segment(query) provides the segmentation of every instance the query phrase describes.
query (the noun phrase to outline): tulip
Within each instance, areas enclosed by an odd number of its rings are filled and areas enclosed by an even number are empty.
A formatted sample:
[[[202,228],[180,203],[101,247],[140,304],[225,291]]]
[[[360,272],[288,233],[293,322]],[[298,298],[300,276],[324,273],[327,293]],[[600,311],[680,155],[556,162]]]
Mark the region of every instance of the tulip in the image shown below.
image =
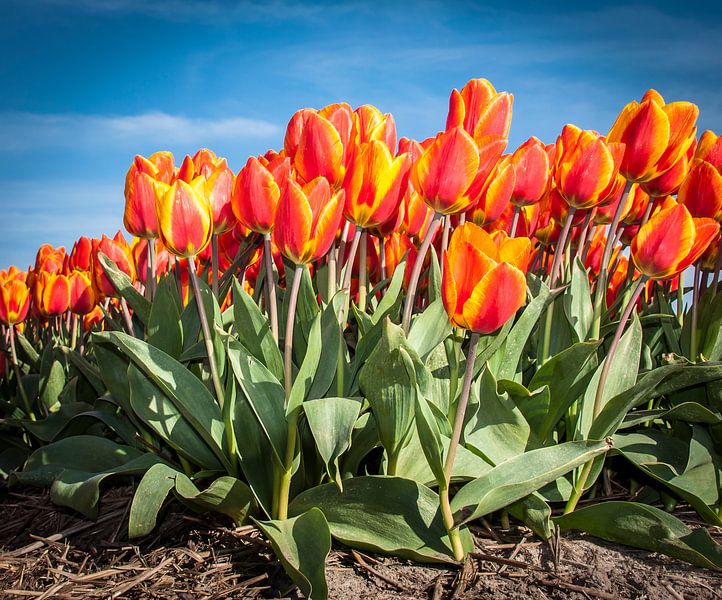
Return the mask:
[[[524,265],[524,261],[528,261],[528,253],[513,251],[502,253],[490,235],[473,223],[465,223],[456,229],[452,235],[448,250],[444,255],[444,271],[442,283],[442,297],[445,308],[453,325],[478,333],[485,334],[494,332],[513,316],[526,300],[526,282],[524,273],[516,264]]]
[[[343,164],[347,164],[353,145],[351,142],[353,134],[355,116],[353,111],[348,103],[337,103],[326,106],[318,111],[319,115],[330,121],[339,134],[344,149]]]
[[[327,119],[315,112],[307,112],[305,116],[298,144],[293,153],[286,148],[288,156],[292,157],[293,163],[300,179],[305,182],[309,182],[318,177],[325,177],[332,187],[336,188],[342,183],[346,167],[343,163],[345,149],[339,133],[331,122]]]
[[[126,229],[131,235],[146,239],[152,239],[158,236],[155,207],[156,199],[156,191],[155,182],[158,175],[158,169],[154,163],[137,154],[132,164],[126,175],[125,184],[125,199],[126,199],[123,222]]]
[[[277,205],[280,198],[280,188],[272,172],[255,157],[250,157],[238,174],[233,190],[231,206],[237,219],[244,227],[262,234],[267,234],[272,231],[274,223]]]
[[[82,325],[83,329],[87,331],[93,329],[91,328],[102,323],[104,319],[104,315],[102,310],[100,306],[96,305],[94,309],[90,312],[84,315],[82,321]]]
[[[64,247],[55,248],[49,244],[42,244],[37,252],[34,273],[45,271],[51,273],[59,273],[63,271],[65,256],[66,256]]]
[[[91,270],[92,258],[92,243],[91,239],[85,236],[81,236],[74,244],[70,256],[69,254],[68,266],[69,270],[76,270],[87,271]]]
[[[694,153],[694,158],[707,161],[717,168],[718,170],[722,169],[722,136],[718,136],[712,131],[706,130],[702,135]]]
[[[11,279],[0,286],[0,322],[11,327],[24,321],[27,315],[29,309],[31,297],[29,289],[25,282],[19,279]]]
[[[353,127],[351,137],[354,148],[358,147],[373,140],[384,142],[389,149],[393,152],[396,147],[396,128],[394,119],[391,114],[382,114],[379,109],[371,105],[362,105],[355,110],[353,114]]]
[[[190,184],[181,179],[176,180],[172,186],[164,186],[160,188],[161,192],[156,203],[156,210],[160,237],[167,250],[174,255],[188,258],[196,255],[207,246],[211,238],[213,222],[212,210],[204,191],[205,181],[203,177],[199,175]]]
[[[531,137],[511,155],[510,164],[514,166],[515,182],[511,198],[511,203],[519,207],[533,204],[539,201],[549,185],[551,163],[544,145],[538,138]]]
[[[498,136],[506,138],[509,132],[512,112],[513,96],[505,92],[497,93],[492,84],[485,79],[472,79],[464,86],[460,92],[455,89],[451,93],[446,127],[447,131],[456,127],[461,127],[477,141],[487,136]]]
[[[344,196],[343,190],[334,193],[326,178],[318,177],[302,187],[292,180],[287,180],[277,208],[276,223],[273,232],[273,238],[281,253],[296,264],[306,264],[319,259],[328,252],[335,238],[342,216]]]
[[[694,158],[691,170],[679,189],[678,202],[685,205],[693,217],[710,217],[722,223],[722,173],[708,161]]]
[[[92,263],[93,279],[96,290],[102,296],[113,297],[117,297],[117,291],[105,273],[105,271],[98,259],[99,252],[105,254],[122,271],[134,282],[136,278],[136,274],[132,252],[130,248],[119,230],[114,238],[109,238],[104,234],[101,240],[92,240],[92,249],[93,260]]]
[[[69,308],[70,298],[70,287],[68,279],[65,275],[41,271],[37,276],[33,290],[33,298],[35,306],[40,314],[46,318],[63,314]]]
[[[417,254],[417,249],[406,234],[396,232],[387,238],[383,246],[386,272],[386,277],[392,277],[397,267],[405,256],[407,268],[405,268],[403,285],[404,289],[408,288],[411,272],[408,266],[414,264]]]
[[[629,181],[642,183],[652,180],[669,170],[687,151],[695,139],[696,128],[695,124],[699,113],[697,106],[688,102],[676,102],[665,104],[664,99],[655,90],[649,90],[644,96],[641,103],[634,101],[625,106],[618,117],[607,137],[609,142],[620,142],[627,145],[620,169],[621,174]]]
[[[514,165],[507,161],[501,161],[485,182],[477,201],[467,212],[467,219],[481,226],[497,221],[511,201],[516,183],[516,174]]]
[[[19,270],[15,265],[11,265],[8,270],[0,270],[0,285],[7,283],[14,280],[19,280],[26,284],[27,278],[27,273]]]
[[[344,216],[358,227],[365,228],[378,226],[391,218],[398,209],[402,195],[405,190],[410,165],[406,154],[402,154],[394,158],[385,142],[373,140],[360,146],[348,168],[344,182],[345,200]]]
[[[630,251],[635,265],[642,274],[651,279],[667,279],[683,271],[697,260],[702,255],[719,231],[719,223],[709,218],[693,218],[688,209],[682,204],[660,210],[650,218],[646,224],[641,227],[631,244]]]
[[[91,273],[77,270],[72,272],[67,276],[69,288],[69,300],[68,307],[72,313],[83,315],[87,314],[93,310],[97,304],[97,298],[95,290],[92,284],[92,278]]]
[[[641,188],[648,194],[653,197],[662,197],[677,193],[684,180],[689,172],[692,152],[694,148],[694,143],[687,153],[682,156],[670,169],[657,177],[647,182],[641,184]]]

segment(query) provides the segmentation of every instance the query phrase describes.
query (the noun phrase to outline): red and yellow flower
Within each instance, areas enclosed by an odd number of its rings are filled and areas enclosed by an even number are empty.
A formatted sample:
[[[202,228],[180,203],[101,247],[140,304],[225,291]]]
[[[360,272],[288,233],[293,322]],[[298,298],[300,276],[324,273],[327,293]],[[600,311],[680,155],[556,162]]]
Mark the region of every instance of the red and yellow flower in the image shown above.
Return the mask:
[[[46,318],[63,314],[69,308],[70,298],[70,284],[68,279],[64,274],[50,273],[42,271],[37,273],[33,289],[33,299],[35,307],[41,316]]]
[[[0,284],[0,322],[11,327],[25,320],[30,306],[31,295],[28,287],[24,281],[17,278],[7,280],[4,284]]]
[[[156,210],[160,237],[167,250],[174,255],[188,258],[197,255],[209,244],[213,229],[213,215],[211,207],[205,193],[205,177],[199,176],[188,183],[182,179],[177,179],[170,187],[159,183],[160,192],[156,204]]]

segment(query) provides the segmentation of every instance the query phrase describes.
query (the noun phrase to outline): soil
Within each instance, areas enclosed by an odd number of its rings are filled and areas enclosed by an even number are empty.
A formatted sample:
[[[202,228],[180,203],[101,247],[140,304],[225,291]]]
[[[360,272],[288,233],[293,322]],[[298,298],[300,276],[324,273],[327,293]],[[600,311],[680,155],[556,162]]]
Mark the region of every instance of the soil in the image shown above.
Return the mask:
[[[47,492],[31,488],[0,489],[0,598],[101,598],[205,600],[227,598],[301,598],[298,591],[275,558],[268,544],[254,527],[236,527],[221,517],[191,513],[173,501],[166,507],[153,534],[135,541],[127,539],[127,518],[132,490],[128,487],[110,489],[103,494],[99,517],[95,522],[50,503]],[[504,531],[486,526],[473,529],[477,550],[462,568],[421,565],[335,547],[326,564],[330,598],[377,599],[453,599],[501,598],[580,599],[586,598],[691,599],[722,598],[722,573],[696,568],[668,557],[607,543],[582,535],[570,535],[543,543],[522,527]],[[675,513],[695,525],[693,512]],[[722,530],[711,527],[711,534],[721,541]]]

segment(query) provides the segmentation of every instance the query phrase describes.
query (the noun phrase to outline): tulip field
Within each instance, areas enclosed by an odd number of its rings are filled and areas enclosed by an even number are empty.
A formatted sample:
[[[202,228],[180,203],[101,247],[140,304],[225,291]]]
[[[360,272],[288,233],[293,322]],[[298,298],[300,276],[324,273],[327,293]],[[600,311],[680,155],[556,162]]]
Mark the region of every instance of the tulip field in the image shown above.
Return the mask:
[[[533,137],[515,149],[507,147],[514,97],[480,78],[451,93],[444,131],[424,141],[398,137],[393,116],[368,105],[353,108],[344,102],[293,114],[280,147],[249,158],[237,173],[208,148],[180,160],[167,151],[131,158],[125,180],[124,234],[78,239],[70,252],[43,244],[32,267],[0,270],[0,476],[8,490],[44,487],[56,506],[96,519],[102,494],[118,485],[133,482],[123,534],[132,541],[154,533],[169,502],[260,533],[303,598],[329,597],[325,566],[333,546],[422,563],[460,567],[477,556],[473,529],[521,527],[541,543],[577,532],[664,555],[712,572],[722,570],[722,251],[722,136],[697,130],[698,107],[690,101],[668,102],[653,89],[623,107],[606,135],[567,124],[551,144]]]

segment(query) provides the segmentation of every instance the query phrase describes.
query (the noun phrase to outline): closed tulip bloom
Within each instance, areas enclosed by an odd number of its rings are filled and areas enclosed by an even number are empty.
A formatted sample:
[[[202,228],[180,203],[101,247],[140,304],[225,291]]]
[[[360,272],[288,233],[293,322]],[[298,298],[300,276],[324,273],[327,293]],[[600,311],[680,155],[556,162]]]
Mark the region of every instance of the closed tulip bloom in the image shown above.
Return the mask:
[[[544,145],[538,138],[531,137],[511,155],[510,161],[514,168],[515,176],[515,183],[511,199],[511,203],[517,206],[525,206],[538,202],[548,187],[551,172],[549,158]]]
[[[199,175],[192,183],[188,183],[181,179],[177,180],[160,195],[156,204],[156,208],[160,237],[167,250],[174,255],[188,258],[196,255],[204,249],[209,243],[213,229],[213,219],[211,207],[205,195],[205,179]]]
[[[236,224],[231,205],[231,197],[234,184],[234,175],[228,166],[225,158],[218,157],[213,151],[204,148],[197,151],[192,160],[194,167],[194,177],[203,176],[206,180],[205,191],[213,212],[213,233],[220,234],[230,229]]]
[[[0,286],[0,322],[8,326],[12,326],[25,320],[29,309],[31,296],[29,288],[24,281],[17,279],[11,279]]]
[[[680,188],[678,196],[679,203],[684,204],[694,217],[710,217],[722,223],[722,173],[706,160],[694,159],[692,167]]]
[[[634,101],[625,106],[618,117],[607,137],[610,142],[620,142],[626,145],[620,172],[628,181],[645,182],[655,178],[669,170],[686,152],[695,139],[697,118],[699,113],[697,106],[689,102],[675,102],[666,104],[661,95],[654,90],[649,90],[644,96],[641,103]]]
[[[147,247],[149,240],[138,238],[134,238],[131,244],[131,250],[138,279],[143,285],[147,285],[148,261],[148,254]],[[156,239],[151,243],[155,243],[155,257],[156,273],[162,273],[167,271],[169,259],[168,253],[160,239]]]
[[[557,190],[570,206],[579,209],[589,209],[605,202],[619,185],[617,179],[625,145],[617,143],[607,143],[604,138],[595,132],[588,130],[582,130],[573,125],[565,125],[561,134],[557,139],[556,162],[554,177]]]
[[[104,319],[104,314],[100,306],[96,305],[94,309],[90,312],[84,315],[82,322],[83,326],[83,330],[88,331],[92,330],[96,326],[103,323]]]
[[[360,146],[350,164],[344,181],[345,201],[344,214],[349,221],[362,228],[374,227],[388,220],[398,209],[408,176],[408,171],[410,166],[407,155],[403,154],[394,158],[385,142],[373,140]]]
[[[33,299],[38,312],[45,318],[62,314],[68,309],[70,301],[70,287],[68,279],[65,275],[41,271],[37,275],[33,290]]]
[[[510,238],[506,231],[500,230],[492,233],[491,237],[497,247],[498,253],[498,261],[509,263],[525,273],[528,269],[532,251],[531,239],[524,237],[520,237]]]
[[[93,310],[97,304],[97,296],[94,288],[92,284],[92,278],[89,272],[75,270],[68,275],[69,291],[69,306],[70,311],[76,314],[83,315],[87,314]]]
[[[647,182],[641,184],[642,189],[648,194],[653,197],[662,197],[673,194],[676,194],[689,172],[693,146],[691,146],[687,154],[685,154],[667,171],[655,178]]]
[[[357,148],[363,144],[375,140],[384,142],[393,153],[396,147],[396,128],[394,119],[391,114],[384,114],[377,108],[371,105],[362,105],[355,110],[353,114],[353,126],[351,138],[353,145]]]
[[[446,126],[447,130],[457,127],[463,127],[477,142],[486,136],[494,135],[506,138],[510,128],[512,112],[513,96],[505,92],[497,93],[493,85],[487,79],[472,79],[464,86],[460,92],[455,89],[451,93]]]
[[[124,227],[131,235],[146,239],[152,239],[158,236],[155,208],[156,196],[155,182],[158,176],[158,168],[149,160],[137,154],[126,175],[125,184],[125,206],[123,220]]]
[[[484,230],[472,223],[467,222],[456,229],[451,237],[448,250],[443,256],[444,266],[442,285],[442,299],[452,325],[483,334],[492,333],[507,322],[526,301],[526,280],[523,272],[511,263],[502,260],[495,242]]]
[[[42,244],[39,249],[36,255],[35,272],[45,271],[51,273],[59,273],[63,270],[66,253],[64,247],[55,248],[49,244]]]
[[[233,189],[232,204],[233,211],[238,221],[245,227],[253,231],[264,234],[271,232],[274,224],[277,205],[280,198],[280,188],[271,171],[255,157],[250,157],[243,168],[239,172]]]
[[[118,268],[130,277],[131,281],[136,281],[136,272],[132,253],[130,248],[119,230],[115,237],[111,239],[104,234],[100,240],[93,240],[93,263],[92,267],[93,271],[93,279],[96,289],[102,296],[117,297],[117,291],[105,273],[104,269],[98,259],[99,252],[104,254],[114,262]]]
[[[412,168],[411,176],[414,187],[422,198],[436,213],[453,214],[464,211],[472,204],[474,199],[466,195],[475,179],[479,168],[479,152],[473,139],[462,129],[458,127],[438,134]]]
[[[342,183],[345,172],[345,166],[343,162],[345,150],[339,133],[330,121],[315,112],[311,112],[307,114],[293,159],[293,163],[300,179],[308,183],[318,177],[325,177],[334,189]]]
[[[19,270],[15,265],[11,265],[7,270],[0,270],[0,285],[3,285],[8,282],[15,280],[19,280],[25,283],[27,280],[27,273]]]
[[[156,169],[156,173],[154,178],[158,181],[169,184],[175,179],[176,173],[176,169],[174,163],[174,157],[172,153],[168,151],[159,151],[148,157],[148,161],[154,165]]]
[[[515,166],[507,160],[499,162],[496,168],[487,179],[476,202],[467,212],[467,219],[482,227],[499,219],[510,202],[516,183]]]
[[[694,158],[707,161],[720,170],[722,169],[722,136],[717,136],[712,130],[706,130],[702,135],[695,151]]]
[[[318,111],[319,115],[330,121],[339,134],[344,150],[343,165],[348,164],[349,155],[353,146],[352,139],[352,133],[354,125],[354,112],[348,103],[335,103],[324,107]]]
[[[85,236],[81,236],[74,244],[68,260],[68,266],[70,270],[90,271],[92,263],[92,243],[91,239]]]
[[[620,221],[622,225],[639,225],[642,221],[650,203],[656,200],[645,191],[643,186],[634,183],[628,195],[631,199],[629,208],[625,212]]]
[[[699,260],[699,265],[702,270],[709,272],[714,272],[717,270],[719,254],[722,248],[721,244],[722,242],[722,238],[719,233],[718,233],[708,246],[707,248]]]
[[[402,233],[395,232],[388,237],[385,241],[384,250],[386,265],[387,277],[392,277],[401,260],[406,256],[406,265],[404,275],[403,287],[406,289],[410,280],[412,269],[419,252],[408,236]]]
[[[631,244],[631,254],[635,265],[640,272],[652,279],[666,279],[683,271],[697,260],[702,255],[719,231],[719,223],[709,218],[694,218],[683,204],[678,204],[655,213],[645,225],[641,227]]]
[[[327,253],[335,239],[342,216],[344,197],[343,189],[333,193],[326,178],[318,177],[302,187],[292,180],[287,181],[277,207],[276,224],[273,231],[273,239],[281,253],[296,264],[306,264],[319,259]]]

